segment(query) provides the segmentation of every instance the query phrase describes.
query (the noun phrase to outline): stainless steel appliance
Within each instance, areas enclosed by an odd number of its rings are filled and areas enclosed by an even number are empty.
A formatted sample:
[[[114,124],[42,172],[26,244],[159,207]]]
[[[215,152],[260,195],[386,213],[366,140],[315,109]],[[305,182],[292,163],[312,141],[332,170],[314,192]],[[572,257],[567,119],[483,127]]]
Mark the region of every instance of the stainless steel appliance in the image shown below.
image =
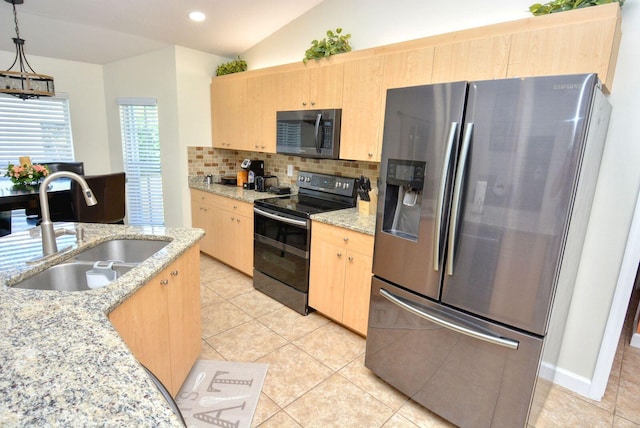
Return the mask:
[[[460,427],[521,427],[527,424],[541,363],[547,371],[556,365],[593,196],[610,110],[594,74],[574,75],[440,84],[388,90],[387,96],[376,228],[373,273],[365,365],[414,400]]]
[[[355,179],[302,171],[297,176],[298,193],[293,195],[254,200],[254,287],[303,315],[307,315],[309,311],[308,303],[309,271],[311,236],[311,215],[323,212],[356,207]]]
[[[341,109],[325,110],[277,111],[277,128],[276,153],[293,155],[304,157],[339,159],[339,153],[341,125]]]

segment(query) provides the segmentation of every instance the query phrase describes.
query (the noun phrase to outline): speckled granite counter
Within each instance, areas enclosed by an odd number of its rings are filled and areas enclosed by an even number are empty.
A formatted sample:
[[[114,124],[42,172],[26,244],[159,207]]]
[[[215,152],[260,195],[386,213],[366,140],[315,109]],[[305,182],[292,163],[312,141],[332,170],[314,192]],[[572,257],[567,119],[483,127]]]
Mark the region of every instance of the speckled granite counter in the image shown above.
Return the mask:
[[[159,392],[109,322],[107,314],[161,270],[175,260],[204,235],[201,229],[184,229],[83,224],[85,240],[77,244],[75,237],[67,236],[58,239],[60,249],[65,242],[73,245],[71,251],[45,262],[28,266],[25,260],[38,255],[41,240],[29,236],[28,232],[17,233],[0,238],[0,255],[3,265],[0,271],[0,426],[179,426],[179,422]],[[102,241],[118,238],[155,239],[171,241],[166,247],[106,287],[90,291],[68,292],[17,289],[8,286]],[[55,225],[76,228],[74,223]]]
[[[361,215],[356,208],[311,215],[311,219],[325,223],[367,234],[374,235],[375,231],[375,215]],[[246,202],[252,203],[258,199],[262,199],[276,196],[277,195],[250,190],[246,190],[237,186],[229,186],[217,184],[208,185],[203,182],[203,178],[191,176],[189,179],[189,187],[193,189],[200,190],[235,199]]]
[[[348,229],[370,235],[375,235],[375,229],[376,215],[364,215],[359,213],[358,208],[352,208],[350,209],[340,210],[317,214],[311,216],[312,220]]]

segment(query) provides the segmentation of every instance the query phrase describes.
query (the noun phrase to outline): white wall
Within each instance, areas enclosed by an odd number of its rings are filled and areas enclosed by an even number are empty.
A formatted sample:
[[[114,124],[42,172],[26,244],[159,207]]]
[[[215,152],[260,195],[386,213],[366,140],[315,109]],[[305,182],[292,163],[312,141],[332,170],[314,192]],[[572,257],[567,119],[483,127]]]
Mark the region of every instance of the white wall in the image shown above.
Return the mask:
[[[209,82],[217,66],[228,59],[179,47],[169,47],[150,53],[104,65],[106,112],[108,119],[110,152],[113,162],[114,170],[122,170],[123,166],[117,98],[122,97],[148,97],[157,99],[158,105],[165,220],[166,226],[190,226],[190,203],[187,179],[187,145],[210,145],[211,138]]]
[[[612,92],[609,101],[614,106],[590,223],[559,364],[563,374],[556,382],[596,399],[598,394],[590,389],[614,292],[632,218],[640,181],[640,137],[637,124],[640,107],[640,85],[637,79],[637,71],[640,67],[640,6],[637,1],[627,1],[622,9],[622,28],[623,34]],[[394,0],[392,8],[387,0],[326,0],[319,5],[269,38],[242,54],[251,69],[292,62],[300,61],[313,39],[324,37],[326,30],[342,27],[345,33],[351,33],[354,50],[386,44],[493,23],[530,17],[528,7],[533,0],[516,0],[493,5],[473,0],[430,1],[418,0]]]
[[[90,174],[99,174],[111,171],[112,167],[108,148],[107,125],[105,109],[102,66],[98,65],[29,55],[28,60],[32,67],[39,73],[53,76],[56,93],[65,93],[69,98],[72,133],[75,149],[75,159],[85,162],[85,173]],[[0,64],[3,69],[11,64],[15,56],[15,52],[6,52],[0,51]]]

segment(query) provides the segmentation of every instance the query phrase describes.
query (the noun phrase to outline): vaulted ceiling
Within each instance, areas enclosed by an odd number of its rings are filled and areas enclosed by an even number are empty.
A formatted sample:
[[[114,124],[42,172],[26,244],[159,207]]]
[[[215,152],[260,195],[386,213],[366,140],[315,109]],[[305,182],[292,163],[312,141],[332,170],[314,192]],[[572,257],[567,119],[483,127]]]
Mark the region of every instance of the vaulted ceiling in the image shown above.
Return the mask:
[[[20,35],[24,39],[27,56],[34,55],[101,64],[107,63],[172,45],[182,46],[226,57],[233,57],[248,49],[323,1],[319,0],[123,0],[117,1],[95,0],[24,0],[23,4],[16,5]],[[14,52],[12,38],[16,36],[12,5],[6,0],[0,3],[0,50]],[[195,10],[206,13],[206,19],[199,23],[189,20],[188,13]]]

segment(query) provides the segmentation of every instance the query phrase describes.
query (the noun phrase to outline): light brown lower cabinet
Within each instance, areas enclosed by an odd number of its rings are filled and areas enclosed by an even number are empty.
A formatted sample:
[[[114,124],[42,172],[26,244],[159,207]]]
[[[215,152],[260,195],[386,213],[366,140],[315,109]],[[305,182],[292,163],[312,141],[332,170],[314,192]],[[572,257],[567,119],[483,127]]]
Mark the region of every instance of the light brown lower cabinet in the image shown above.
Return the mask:
[[[373,245],[374,240],[373,236],[313,221],[312,229],[310,278],[309,293],[309,305],[321,313],[362,335],[366,335],[367,330],[372,269]]]
[[[205,230],[206,234],[202,241],[201,250],[205,253],[248,275],[253,277],[253,204],[203,191],[191,189],[192,213],[192,225]]]
[[[196,244],[178,259],[157,275],[109,314],[109,319],[138,361],[155,374],[171,393],[175,397],[201,351],[201,338],[199,245]]]

